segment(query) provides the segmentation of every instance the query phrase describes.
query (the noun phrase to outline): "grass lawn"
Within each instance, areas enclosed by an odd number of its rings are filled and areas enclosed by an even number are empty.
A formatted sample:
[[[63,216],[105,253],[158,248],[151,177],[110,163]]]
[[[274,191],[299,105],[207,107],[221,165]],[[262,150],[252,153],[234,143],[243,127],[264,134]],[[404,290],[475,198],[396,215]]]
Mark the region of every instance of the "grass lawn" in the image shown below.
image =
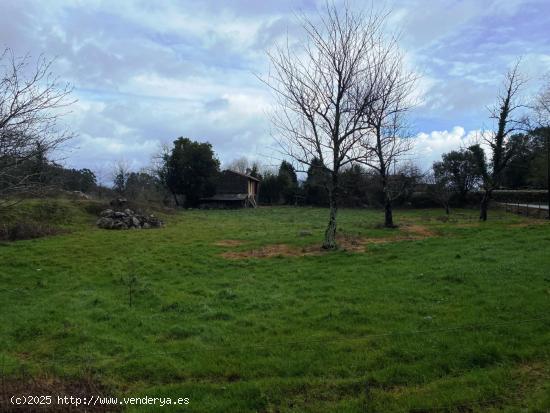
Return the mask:
[[[267,208],[227,211],[186,211],[166,216],[165,229],[120,232],[95,229],[94,218],[72,202],[61,202],[50,213],[72,232],[46,238],[0,244],[0,364],[4,393],[26,386],[57,386],[70,394],[91,387],[113,396],[188,397],[191,402],[186,407],[133,406],[126,411],[251,412],[424,412],[432,411],[547,412],[550,408],[550,224],[491,210],[487,223],[478,223],[476,210],[455,210],[446,222],[440,210],[396,211],[397,231],[378,228],[383,217],[381,211],[341,210],[338,227],[347,249],[323,254],[311,245],[320,244],[329,211],[309,208]]]

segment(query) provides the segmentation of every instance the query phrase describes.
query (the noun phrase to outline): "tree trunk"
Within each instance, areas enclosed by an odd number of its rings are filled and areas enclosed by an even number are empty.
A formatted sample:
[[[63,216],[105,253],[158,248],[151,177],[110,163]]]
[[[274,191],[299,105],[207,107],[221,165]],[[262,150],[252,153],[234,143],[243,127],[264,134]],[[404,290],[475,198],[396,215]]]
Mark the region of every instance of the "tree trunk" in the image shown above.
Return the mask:
[[[384,226],[388,228],[394,228],[392,206],[392,204],[390,199],[386,197],[385,204],[385,219]]]
[[[337,248],[336,239],[337,220],[338,198],[338,178],[337,173],[332,175],[332,185],[329,191],[329,206],[330,208],[329,219],[322,248],[329,250],[333,250]]]
[[[179,207],[180,206],[178,200],[177,194],[174,192],[172,192],[173,197],[175,204],[176,207]]]
[[[381,158],[381,164],[383,165],[381,168],[381,177],[382,189],[384,197],[384,205],[385,217],[384,226],[387,228],[394,228],[392,206],[392,201],[390,196],[388,193],[388,185],[386,173],[386,169]]]
[[[485,190],[480,206],[480,215],[479,219],[483,221],[487,221],[487,213],[491,194],[489,190]]]
[[[546,155],[547,169],[546,174],[547,172],[547,201],[548,211],[547,219],[549,219],[550,221],[550,132],[547,128],[546,133]]]
[[[330,211],[329,220],[327,228],[325,232],[325,236],[322,248],[329,250],[333,250],[337,248],[336,239],[336,233],[337,223],[336,219],[337,213],[337,207],[335,203],[331,200],[330,205]]]
[[[458,201],[460,206],[463,206],[467,204],[467,193],[469,193],[465,190],[460,190],[459,193]]]
[[[445,209],[446,215],[449,215],[450,214],[450,210],[449,205],[447,202],[445,205]]]

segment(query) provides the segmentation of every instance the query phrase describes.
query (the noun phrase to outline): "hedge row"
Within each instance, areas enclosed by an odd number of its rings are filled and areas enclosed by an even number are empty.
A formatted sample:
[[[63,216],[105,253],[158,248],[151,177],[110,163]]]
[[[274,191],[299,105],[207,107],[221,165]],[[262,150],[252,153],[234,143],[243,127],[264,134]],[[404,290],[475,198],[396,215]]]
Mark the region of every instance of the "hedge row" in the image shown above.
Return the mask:
[[[498,202],[526,204],[539,204],[546,205],[548,198],[548,192],[545,190],[494,190],[492,196],[492,200]],[[414,192],[406,205],[415,208],[427,208],[440,206],[428,192]],[[455,207],[460,206],[477,206],[481,201],[483,194],[480,190],[475,192],[470,192],[467,196],[465,202],[461,202],[457,195],[452,196],[450,200],[450,205]]]
[[[532,204],[546,204],[548,197],[548,192],[545,190],[495,190],[492,197],[494,201],[500,202]]]

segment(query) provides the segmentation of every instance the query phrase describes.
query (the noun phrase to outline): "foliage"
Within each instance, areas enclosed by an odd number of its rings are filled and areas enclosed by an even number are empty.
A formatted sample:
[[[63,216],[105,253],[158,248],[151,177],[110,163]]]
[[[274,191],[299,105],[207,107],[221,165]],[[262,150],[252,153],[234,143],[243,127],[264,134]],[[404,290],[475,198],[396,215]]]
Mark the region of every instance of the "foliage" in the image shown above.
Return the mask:
[[[340,194],[341,204],[346,207],[361,207],[368,204],[368,194],[367,190],[368,186],[368,179],[369,177],[364,169],[359,165],[352,165],[351,167],[344,169],[341,174],[340,181],[342,186],[342,190]]]
[[[267,171],[263,175],[260,185],[259,200],[261,204],[275,205],[279,203],[281,198],[281,188],[280,181],[277,175],[271,172]]]
[[[186,207],[193,207],[198,205],[200,198],[211,196],[215,193],[215,180],[219,172],[220,163],[214,154],[211,143],[204,143],[193,141],[187,138],[181,137],[174,141],[174,146],[169,153],[164,154],[163,165],[160,171],[160,179],[166,187],[174,196],[177,206],[180,202],[178,196],[183,196],[184,200],[183,205]]]
[[[144,171],[138,172],[131,172],[128,176],[125,189],[125,196],[132,200],[147,202],[160,202],[164,196],[164,191],[161,183],[157,177]]]
[[[79,191],[84,193],[88,193],[94,190],[98,184],[94,172],[87,168],[79,169],[57,167],[55,174],[54,182],[57,182],[60,187],[66,190],[73,191]]]
[[[478,150],[471,147],[465,149],[455,150],[442,155],[442,160],[434,163],[432,167],[435,181],[439,186],[456,193],[461,204],[465,203],[469,192],[476,189],[481,182],[481,177],[479,171],[478,159],[474,152]]]
[[[546,201],[547,203],[548,192],[544,190],[495,190],[493,193],[493,199],[498,202],[518,203],[523,204],[540,204],[545,205]]]
[[[524,188],[541,189],[546,188],[547,184],[547,179],[546,175],[547,167],[546,144],[546,134],[550,132],[550,127],[545,128],[537,128],[527,133],[514,135],[512,138],[516,141],[515,147],[516,149],[510,158],[510,160],[503,173],[502,186],[511,189],[526,189]]]
[[[322,162],[318,158],[314,158],[308,168],[306,180],[304,184],[305,204],[316,206],[328,206],[329,203],[327,186],[330,179],[330,174],[326,170]]]
[[[278,174],[278,178],[281,195],[283,203],[289,205],[294,205],[296,202],[296,197],[298,193],[298,182],[296,172],[294,167],[288,162],[283,160],[279,168]]]

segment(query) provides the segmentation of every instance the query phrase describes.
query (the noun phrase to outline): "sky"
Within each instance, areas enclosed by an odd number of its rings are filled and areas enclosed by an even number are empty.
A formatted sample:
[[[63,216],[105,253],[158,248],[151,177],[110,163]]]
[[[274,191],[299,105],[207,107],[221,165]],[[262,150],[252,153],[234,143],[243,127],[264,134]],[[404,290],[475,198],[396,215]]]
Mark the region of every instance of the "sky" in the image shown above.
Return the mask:
[[[315,14],[325,4],[325,0],[217,0],[102,1],[96,0],[0,0],[0,47],[9,47],[18,55],[30,54],[33,59],[42,54],[55,60],[53,68],[58,77],[73,84],[76,101],[64,121],[76,135],[62,159],[67,166],[92,169],[102,176],[118,161],[123,161],[135,170],[147,166],[163,144],[169,144],[179,136],[210,142],[223,165],[242,156],[261,160],[265,165],[276,164],[279,158],[268,115],[274,99],[260,79],[270,68],[265,52],[289,36],[301,36],[295,13]],[[443,153],[474,141],[478,131],[490,128],[487,107],[493,103],[507,69],[521,56],[521,71],[530,80],[523,91],[526,101],[540,86],[541,77],[550,70],[550,0],[392,0],[384,5],[392,10],[387,26],[401,33],[401,46],[406,54],[407,64],[421,76],[418,86],[420,101],[409,117],[415,139],[414,160],[425,169]],[[352,7],[365,7],[366,1],[357,1]]]

